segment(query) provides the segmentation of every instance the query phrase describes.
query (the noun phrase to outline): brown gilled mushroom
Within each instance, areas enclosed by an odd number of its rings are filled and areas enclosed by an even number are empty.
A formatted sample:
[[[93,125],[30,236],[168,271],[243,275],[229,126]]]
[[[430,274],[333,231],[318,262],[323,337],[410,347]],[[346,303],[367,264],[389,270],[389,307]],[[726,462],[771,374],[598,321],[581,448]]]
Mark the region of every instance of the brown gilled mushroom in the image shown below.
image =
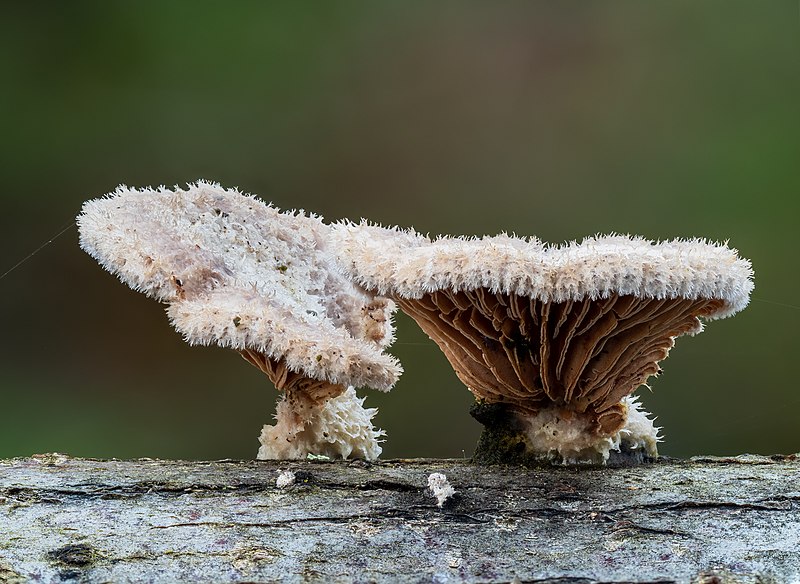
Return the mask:
[[[82,248],[132,288],[167,304],[170,321],[189,343],[231,347],[266,374],[285,397],[278,407],[277,426],[264,426],[258,458],[297,458],[312,454],[375,459],[381,451],[377,439],[381,434],[369,422],[376,410],[364,409],[350,386],[365,386],[388,391],[402,372],[397,360],[382,351],[393,339],[392,317],[393,302],[364,292],[340,274],[327,241],[330,229],[317,217],[293,212],[283,213],[255,198],[202,181],[183,190],[119,188],[107,197],[87,202],[78,218]]]
[[[657,242],[622,236],[597,237],[561,246],[546,246],[536,239],[520,239],[504,235],[479,239],[443,238],[433,241],[416,233],[361,224],[336,225],[334,238],[353,278],[367,289],[394,299],[442,349],[458,377],[479,400],[472,414],[486,426],[476,454],[477,459],[505,461],[541,457],[564,461],[606,462],[611,451],[626,450],[656,456],[657,431],[630,394],[660,370],[658,363],[667,357],[676,337],[702,331],[702,321],[731,315],[746,306],[753,286],[751,265],[727,247],[700,240]]]

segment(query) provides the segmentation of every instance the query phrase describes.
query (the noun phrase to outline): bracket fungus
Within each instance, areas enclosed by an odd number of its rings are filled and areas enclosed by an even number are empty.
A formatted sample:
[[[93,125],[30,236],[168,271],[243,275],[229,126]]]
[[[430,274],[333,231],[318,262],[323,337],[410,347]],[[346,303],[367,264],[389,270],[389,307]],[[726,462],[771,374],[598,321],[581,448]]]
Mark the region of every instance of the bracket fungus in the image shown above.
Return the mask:
[[[485,427],[474,458],[488,462],[522,462],[543,459],[565,462],[606,463],[613,451],[622,460],[639,460],[656,455],[657,430],[631,394],[660,370],[658,363],[666,358],[677,336],[700,333],[702,321],[730,316],[746,306],[753,286],[751,265],[730,248],[702,240],[679,240],[656,243],[636,237],[618,236],[592,237],[581,242],[551,247],[534,238],[522,239],[505,235],[475,239],[444,237],[434,240],[411,231],[362,224],[336,224],[334,237],[352,277],[367,290],[390,297],[438,344],[460,379],[478,400],[471,412]]]
[[[388,392],[402,372],[398,362],[382,350],[394,340],[391,316],[395,308],[391,301],[365,292],[339,273],[328,239],[330,229],[320,218],[297,212],[282,212],[254,197],[207,182],[197,182],[184,190],[119,188],[106,197],[86,202],[78,219],[81,247],[130,287],[167,304],[170,321],[190,344],[217,345],[233,349],[266,374],[284,396],[277,409],[276,426],[264,426],[258,458],[303,458],[308,454],[375,459],[381,450],[377,439],[383,434],[371,425],[375,409],[365,409],[351,386],[367,386]]]

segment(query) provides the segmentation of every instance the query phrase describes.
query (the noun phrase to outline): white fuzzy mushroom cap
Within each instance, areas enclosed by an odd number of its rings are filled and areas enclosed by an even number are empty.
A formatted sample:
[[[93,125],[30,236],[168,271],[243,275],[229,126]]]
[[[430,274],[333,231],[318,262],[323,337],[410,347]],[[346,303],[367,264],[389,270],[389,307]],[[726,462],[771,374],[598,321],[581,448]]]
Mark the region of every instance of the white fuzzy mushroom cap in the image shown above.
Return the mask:
[[[393,341],[392,302],[366,293],[340,274],[328,241],[331,229],[317,217],[297,212],[282,212],[254,197],[207,182],[199,182],[184,189],[133,189],[122,186],[106,197],[86,202],[78,219],[81,247],[129,286],[169,305],[168,314],[173,324],[189,343],[260,351],[274,360],[284,360],[289,368],[310,378],[342,385],[368,386],[388,391],[402,371],[398,362],[381,350]]]
[[[505,235],[477,238],[443,237],[434,240],[410,230],[362,224],[342,223],[334,226],[333,239],[347,261],[345,266],[353,278],[364,287],[379,294],[412,299],[443,289],[457,291],[484,288],[494,293],[516,294],[548,302],[606,298],[614,294],[656,299],[716,299],[725,301],[719,309],[706,317],[711,319],[729,316],[745,308],[753,288],[753,272],[749,261],[739,258],[735,249],[701,239],[654,242],[638,237],[616,235],[591,237],[563,245],[547,245],[535,238],[519,238]]]

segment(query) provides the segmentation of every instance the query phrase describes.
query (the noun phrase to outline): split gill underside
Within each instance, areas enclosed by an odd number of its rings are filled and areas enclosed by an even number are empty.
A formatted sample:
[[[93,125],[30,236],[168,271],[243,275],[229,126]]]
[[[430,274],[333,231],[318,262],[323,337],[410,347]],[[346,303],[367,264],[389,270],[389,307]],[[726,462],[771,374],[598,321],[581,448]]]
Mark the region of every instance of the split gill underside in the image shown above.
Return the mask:
[[[560,408],[563,416],[585,415],[590,418],[592,431],[599,436],[611,436],[623,427],[627,418],[627,407],[620,401],[661,370],[657,363],[666,358],[677,336],[699,332],[703,328],[699,318],[718,312],[724,301],[716,299],[646,299],[628,295],[612,295],[604,299],[557,302],[544,302],[535,298],[491,292],[483,287],[469,291],[437,291],[416,299],[395,298],[401,309],[412,317],[445,354],[459,378],[480,402],[505,404],[525,416],[531,416],[548,407]]]
[[[324,380],[311,379],[302,373],[291,371],[283,359],[277,360],[270,358],[261,352],[249,349],[239,351],[244,359],[266,374],[277,390],[284,392],[293,412],[301,417],[322,405],[329,400],[339,396],[346,391],[347,387]]]

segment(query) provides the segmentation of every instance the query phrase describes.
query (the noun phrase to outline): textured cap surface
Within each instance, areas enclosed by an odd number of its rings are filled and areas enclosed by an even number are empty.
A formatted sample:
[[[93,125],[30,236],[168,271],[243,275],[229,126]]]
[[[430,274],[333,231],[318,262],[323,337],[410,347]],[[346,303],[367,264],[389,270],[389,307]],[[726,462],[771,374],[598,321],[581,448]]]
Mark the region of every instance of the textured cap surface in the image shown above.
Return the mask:
[[[312,378],[337,384],[389,389],[402,371],[397,361],[381,349],[393,340],[391,301],[367,294],[339,273],[328,245],[329,228],[319,218],[298,212],[282,212],[254,197],[207,182],[199,182],[183,190],[118,188],[113,194],[87,202],[78,218],[82,248],[129,286],[169,305],[168,314],[174,326],[191,344],[214,344],[238,350],[252,349],[286,363],[290,369]]]
[[[348,260],[346,266],[353,278],[369,290],[396,297],[414,299],[438,290],[467,291],[483,288],[495,293],[514,294],[549,302],[575,301],[628,295],[650,299],[718,299],[723,301],[716,311],[705,316],[709,319],[721,318],[738,312],[748,304],[753,285],[750,261],[738,257],[736,250],[701,239],[654,242],[638,237],[616,235],[591,237],[563,245],[546,245],[536,238],[519,238],[505,235],[477,238],[442,237],[434,240],[410,230],[362,224],[343,223],[334,226],[334,241]]]

